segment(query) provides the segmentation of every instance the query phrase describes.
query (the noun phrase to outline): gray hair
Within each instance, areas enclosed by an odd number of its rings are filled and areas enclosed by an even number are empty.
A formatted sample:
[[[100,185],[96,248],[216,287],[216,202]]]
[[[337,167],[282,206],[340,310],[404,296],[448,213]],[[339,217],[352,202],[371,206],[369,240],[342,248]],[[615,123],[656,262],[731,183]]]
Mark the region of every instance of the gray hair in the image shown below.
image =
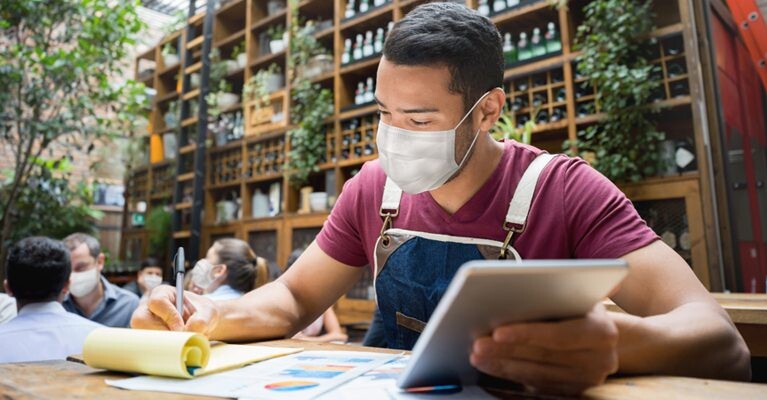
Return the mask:
[[[82,244],[86,244],[89,250],[90,255],[95,258],[101,254],[100,245],[97,239],[90,235],[83,233],[75,233],[70,235],[63,239],[63,243],[67,246],[70,251],[74,250]]]

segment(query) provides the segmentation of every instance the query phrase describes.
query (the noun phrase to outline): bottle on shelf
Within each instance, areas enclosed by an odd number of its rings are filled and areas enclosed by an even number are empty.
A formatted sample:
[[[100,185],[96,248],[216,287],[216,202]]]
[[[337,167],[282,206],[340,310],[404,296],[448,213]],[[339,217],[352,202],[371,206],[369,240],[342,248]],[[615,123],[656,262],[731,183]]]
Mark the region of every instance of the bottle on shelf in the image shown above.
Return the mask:
[[[523,109],[527,107],[528,106],[528,102],[526,98],[526,96],[516,96],[512,102],[511,106],[511,110],[515,112]]]
[[[588,116],[594,112],[593,103],[589,102],[587,102],[579,105],[578,104],[577,111],[577,116],[580,117]]]
[[[545,56],[546,52],[546,46],[541,35],[539,28],[534,28],[533,33],[531,40],[531,57]]]
[[[355,105],[359,105],[363,103],[364,103],[364,93],[365,89],[364,84],[363,82],[359,82],[355,93]]]
[[[667,64],[667,69],[669,79],[684,75],[686,72],[686,70],[682,62],[671,62]]]
[[[523,128],[526,123],[530,121],[530,116],[526,113],[522,114],[518,114],[516,118],[517,122],[517,128]]]
[[[382,28],[378,28],[376,32],[375,38],[374,41],[374,51],[377,55],[383,51],[384,37],[384,29]]]
[[[532,80],[533,87],[538,87],[545,86],[547,80],[545,74],[538,74],[533,77]]]
[[[688,84],[686,80],[680,80],[671,83],[670,87],[671,97],[681,97],[689,95],[689,89]]]
[[[366,144],[364,148],[364,155],[367,156],[372,155],[374,154],[374,150],[372,145],[370,144]]]
[[[352,18],[356,15],[355,10],[355,0],[347,0],[347,3],[344,16],[346,20],[347,19]]]
[[[549,114],[547,110],[544,109],[539,111],[536,117],[536,123],[540,125],[541,125],[545,124],[549,122]]]
[[[527,32],[521,32],[517,47],[518,55],[518,60],[523,61],[532,58],[532,54],[529,41],[528,43]]]
[[[370,7],[369,6],[369,0],[360,0],[359,8],[358,9],[360,14],[368,11]]]
[[[365,35],[364,44],[363,43],[362,53],[363,57],[368,57],[373,55],[374,53],[373,40],[373,32],[371,31],[367,31]]]
[[[519,0],[506,0],[506,8],[512,8],[518,6],[520,2]]]
[[[490,15],[490,9],[488,4],[488,0],[479,0],[478,8],[477,10],[479,14],[486,17]]]
[[[386,36],[388,36],[388,33],[392,30],[394,26],[394,22],[393,21],[389,21],[387,25]]]
[[[366,83],[366,88],[364,98],[364,103],[369,103],[374,101],[375,99],[375,95],[374,80],[372,77],[368,77]]]
[[[556,91],[555,100],[557,103],[564,102],[566,101],[566,90],[563,86]]]
[[[384,5],[386,2],[386,0],[374,0],[373,5],[374,7],[378,7]]]
[[[352,50],[352,42],[350,38],[346,38],[344,42],[344,50],[342,56],[341,64],[343,65],[347,64],[351,62]]]
[[[549,22],[547,27],[547,31],[545,35],[545,45],[547,53],[553,53],[558,52],[562,50],[562,45],[561,41],[560,36],[557,30],[554,22]]]
[[[352,59],[355,61],[359,60],[363,58],[363,52],[362,48],[364,44],[363,43],[363,35],[361,34],[357,34],[353,49],[353,55]]]
[[[506,0],[494,0],[493,5],[493,12],[498,13],[502,11],[506,8]]]
[[[565,109],[563,108],[554,108],[550,117],[548,121],[552,123],[561,121],[565,119],[567,114]]]
[[[545,94],[538,92],[533,95],[533,99],[532,103],[534,107],[539,107],[547,102],[547,100]]]
[[[511,33],[508,32],[504,34],[503,51],[504,59],[507,66],[512,64],[517,61],[517,52],[513,42]]]
[[[529,84],[527,79],[523,78],[518,81],[516,86],[517,90],[517,91],[522,92],[527,91],[529,87]]]

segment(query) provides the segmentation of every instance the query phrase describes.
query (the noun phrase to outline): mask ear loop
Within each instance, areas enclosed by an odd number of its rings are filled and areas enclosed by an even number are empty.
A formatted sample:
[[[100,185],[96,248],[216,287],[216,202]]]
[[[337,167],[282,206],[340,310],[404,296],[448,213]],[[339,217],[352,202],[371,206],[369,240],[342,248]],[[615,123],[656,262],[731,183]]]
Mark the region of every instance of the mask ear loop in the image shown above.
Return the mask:
[[[500,87],[496,87],[482,95],[475,103],[472,107],[453,130],[456,131],[459,126],[465,121],[468,116],[472,114],[475,109],[479,104],[483,100],[494,90],[502,90]],[[475,136],[469,148],[466,152],[460,163],[457,165],[462,166],[471,152],[478,138],[479,132],[480,134],[480,129],[478,128],[474,136]]]

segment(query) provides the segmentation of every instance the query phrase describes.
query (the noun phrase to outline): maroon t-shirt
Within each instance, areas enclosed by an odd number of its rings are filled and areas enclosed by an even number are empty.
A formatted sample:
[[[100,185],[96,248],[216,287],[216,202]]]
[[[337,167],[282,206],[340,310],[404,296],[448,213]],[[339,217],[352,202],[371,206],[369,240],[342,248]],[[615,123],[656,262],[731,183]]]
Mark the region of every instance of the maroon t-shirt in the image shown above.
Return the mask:
[[[617,258],[651,243],[659,238],[640,217],[631,203],[615,185],[581,159],[558,156],[553,159],[543,171],[537,184],[525,231],[514,240],[514,247],[524,259]],[[512,141],[506,141],[500,163],[487,181],[471,199],[452,215],[443,210],[428,192],[412,195],[403,192],[400,207],[400,215],[394,219],[393,227],[424,232],[503,241],[506,235],[503,225],[512,196],[524,172],[541,150]],[[359,173],[345,184],[344,189],[317,239],[319,247],[335,260],[353,266],[373,265],[374,247],[383,222],[379,214],[386,177],[377,160],[364,164]]]

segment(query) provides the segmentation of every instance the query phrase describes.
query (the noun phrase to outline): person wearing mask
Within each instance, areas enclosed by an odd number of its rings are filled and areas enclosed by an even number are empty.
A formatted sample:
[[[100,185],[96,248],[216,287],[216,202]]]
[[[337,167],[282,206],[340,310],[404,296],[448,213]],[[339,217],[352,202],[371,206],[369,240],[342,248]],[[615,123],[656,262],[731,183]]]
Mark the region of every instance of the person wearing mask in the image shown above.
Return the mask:
[[[68,355],[81,354],[86,335],[102,325],[66,311],[61,303],[68,290],[71,265],[69,252],[62,242],[44,237],[31,237],[22,240],[11,247],[5,265],[7,279],[4,282],[5,291],[15,297],[18,309],[18,315],[0,327],[0,363],[51,360],[64,360]]]
[[[294,339],[299,339],[307,341],[322,342],[329,342],[344,343],[348,340],[348,336],[341,327],[338,318],[331,306],[318,318],[308,326],[293,336]],[[296,249],[289,256],[285,271],[287,271],[303,253],[303,249]]]
[[[130,282],[123,286],[123,289],[127,290],[137,295],[142,300],[144,300],[145,296],[154,288],[162,284],[162,277],[163,271],[156,258],[150,257],[141,262],[139,271],[138,271],[136,280]]]
[[[236,299],[255,288],[265,284],[268,279],[268,269],[265,260],[257,256],[247,243],[241,240],[232,238],[217,239],[206,253],[206,257],[197,262],[191,272],[191,284],[202,292],[203,296],[216,301]]]
[[[502,38],[494,22],[463,5],[450,2],[432,2],[415,7],[389,31],[377,72],[375,99],[381,116],[377,132],[378,159],[365,164],[346,184],[318,237],[280,279],[231,302],[217,302],[188,293],[195,312],[181,316],[174,307],[175,291],[167,285],[154,290],[147,305],[138,309],[132,320],[132,327],[200,331],[214,340],[251,340],[295,334],[320,316],[363,276],[363,265],[375,266],[376,298],[383,322],[386,342],[389,348],[411,349],[458,269],[467,261],[481,259],[570,259],[621,258],[630,265],[630,272],[610,298],[627,313],[609,313],[600,301],[585,316],[559,321],[531,321],[503,325],[474,341],[468,361],[485,374],[523,384],[540,392],[573,395],[600,384],[611,374],[663,374],[735,380],[750,380],[750,353],[730,318],[693,273],[689,265],[645,224],[631,203],[615,185],[581,159],[547,154],[539,148],[511,141],[495,141],[490,134],[506,103]],[[477,246],[478,239],[484,239],[488,246]]]
[[[69,248],[71,255],[72,269],[70,280],[69,296],[63,302],[64,308],[68,311],[110,327],[129,327],[131,315],[139,303],[139,298],[135,294],[110,283],[101,274],[104,267],[105,257],[101,252],[99,242],[92,236],[82,233],[76,233],[66,237],[63,242]]]
[[[0,293],[0,324],[6,322],[16,316],[17,310],[16,311],[17,306],[14,298],[4,293]]]

